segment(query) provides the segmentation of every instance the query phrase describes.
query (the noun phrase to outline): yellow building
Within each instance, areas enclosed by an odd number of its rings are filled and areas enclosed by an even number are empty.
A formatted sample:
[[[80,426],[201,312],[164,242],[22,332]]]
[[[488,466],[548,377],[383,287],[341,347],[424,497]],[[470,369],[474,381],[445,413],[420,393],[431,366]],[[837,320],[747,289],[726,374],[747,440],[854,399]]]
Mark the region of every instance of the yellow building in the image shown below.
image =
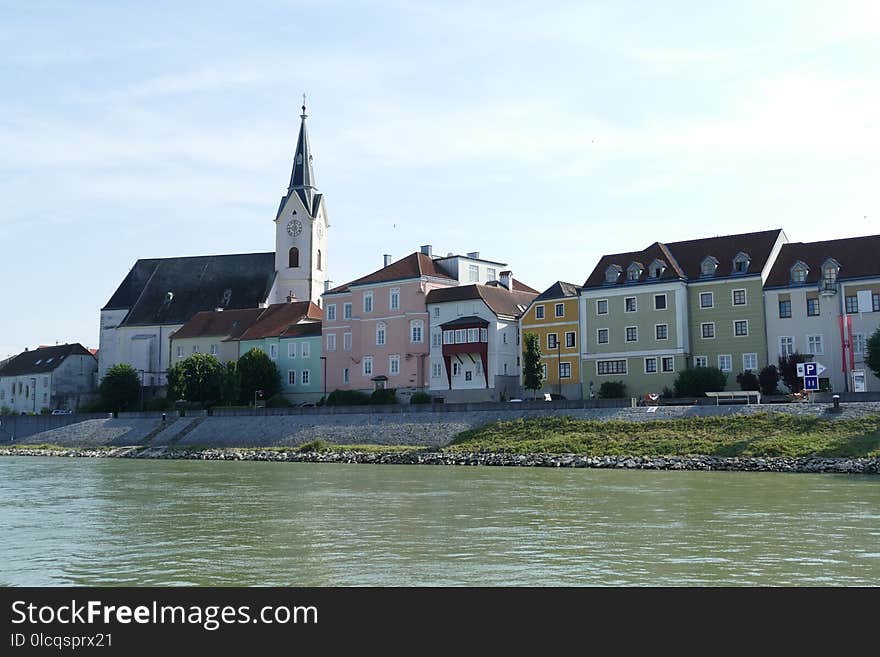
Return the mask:
[[[561,394],[568,399],[578,399],[583,395],[580,379],[579,330],[579,286],[558,281],[533,300],[520,319],[520,326],[523,337],[529,333],[537,334],[540,341],[542,357],[541,361],[544,367],[544,382],[541,393]]]

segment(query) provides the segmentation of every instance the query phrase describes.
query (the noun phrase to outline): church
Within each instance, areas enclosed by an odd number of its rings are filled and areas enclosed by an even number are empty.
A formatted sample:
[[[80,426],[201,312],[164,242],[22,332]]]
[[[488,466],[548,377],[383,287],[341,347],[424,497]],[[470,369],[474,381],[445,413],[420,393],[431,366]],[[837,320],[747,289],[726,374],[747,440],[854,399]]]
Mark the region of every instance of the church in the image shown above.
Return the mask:
[[[311,301],[320,305],[327,277],[327,234],[329,226],[324,197],[317,189],[306,123],[307,115],[304,102],[289,186],[279,205],[275,218],[275,252],[144,259],[137,260],[100,312],[98,380],[116,363],[129,363],[140,373],[143,386],[165,386],[165,373],[172,362],[170,336],[198,312],[263,307],[292,300]]]

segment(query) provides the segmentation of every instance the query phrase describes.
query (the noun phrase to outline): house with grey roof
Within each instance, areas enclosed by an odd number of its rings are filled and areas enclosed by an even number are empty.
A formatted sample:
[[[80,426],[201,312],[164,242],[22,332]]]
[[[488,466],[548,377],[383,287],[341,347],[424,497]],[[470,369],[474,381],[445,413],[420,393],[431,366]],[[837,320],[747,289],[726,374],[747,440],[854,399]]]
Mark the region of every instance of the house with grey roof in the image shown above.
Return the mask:
[[[93,354],[79,343],[40,347],[33,350],[26,350],[5,362],[0,368],[0,407],[15,413],[39,413],[45,409],[64,409],[75,411],[83,404],[91,400],[95,392],[97,361]]]

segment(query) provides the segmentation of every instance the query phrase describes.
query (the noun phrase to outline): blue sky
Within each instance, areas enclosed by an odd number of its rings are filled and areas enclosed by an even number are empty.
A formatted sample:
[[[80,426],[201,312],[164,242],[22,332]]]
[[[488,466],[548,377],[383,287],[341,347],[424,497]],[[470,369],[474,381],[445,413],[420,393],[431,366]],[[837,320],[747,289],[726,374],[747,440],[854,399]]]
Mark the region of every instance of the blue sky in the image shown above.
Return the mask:
[[[783,227],[793,242],[880,233],[880,4],[869,2],[712,3],[458,2],[57,2],[0,2],[0,325],[0,357],[59,340],[97,346],[99,310],[138,258],[274,250],[273,213],[289,179],[302,92],[307,92],[317,181],[329,204],[329,274],[337,284],[379,268],[384,252],[400,257],[429,242],[441,253],[475,251],[510,264],[516,276],[540,290],[559,279],[581,284],[601,254],[694,237]]]

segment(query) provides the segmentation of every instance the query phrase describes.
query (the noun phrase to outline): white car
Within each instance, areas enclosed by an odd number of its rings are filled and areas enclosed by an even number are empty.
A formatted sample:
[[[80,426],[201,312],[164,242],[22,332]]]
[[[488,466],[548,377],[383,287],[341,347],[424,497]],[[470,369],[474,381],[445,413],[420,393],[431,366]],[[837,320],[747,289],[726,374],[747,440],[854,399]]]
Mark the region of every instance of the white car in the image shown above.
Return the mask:
[[[52,411],[52,415],[63,415],[72,414],[73,412],[72,410],[66,409],[56,409]]]

